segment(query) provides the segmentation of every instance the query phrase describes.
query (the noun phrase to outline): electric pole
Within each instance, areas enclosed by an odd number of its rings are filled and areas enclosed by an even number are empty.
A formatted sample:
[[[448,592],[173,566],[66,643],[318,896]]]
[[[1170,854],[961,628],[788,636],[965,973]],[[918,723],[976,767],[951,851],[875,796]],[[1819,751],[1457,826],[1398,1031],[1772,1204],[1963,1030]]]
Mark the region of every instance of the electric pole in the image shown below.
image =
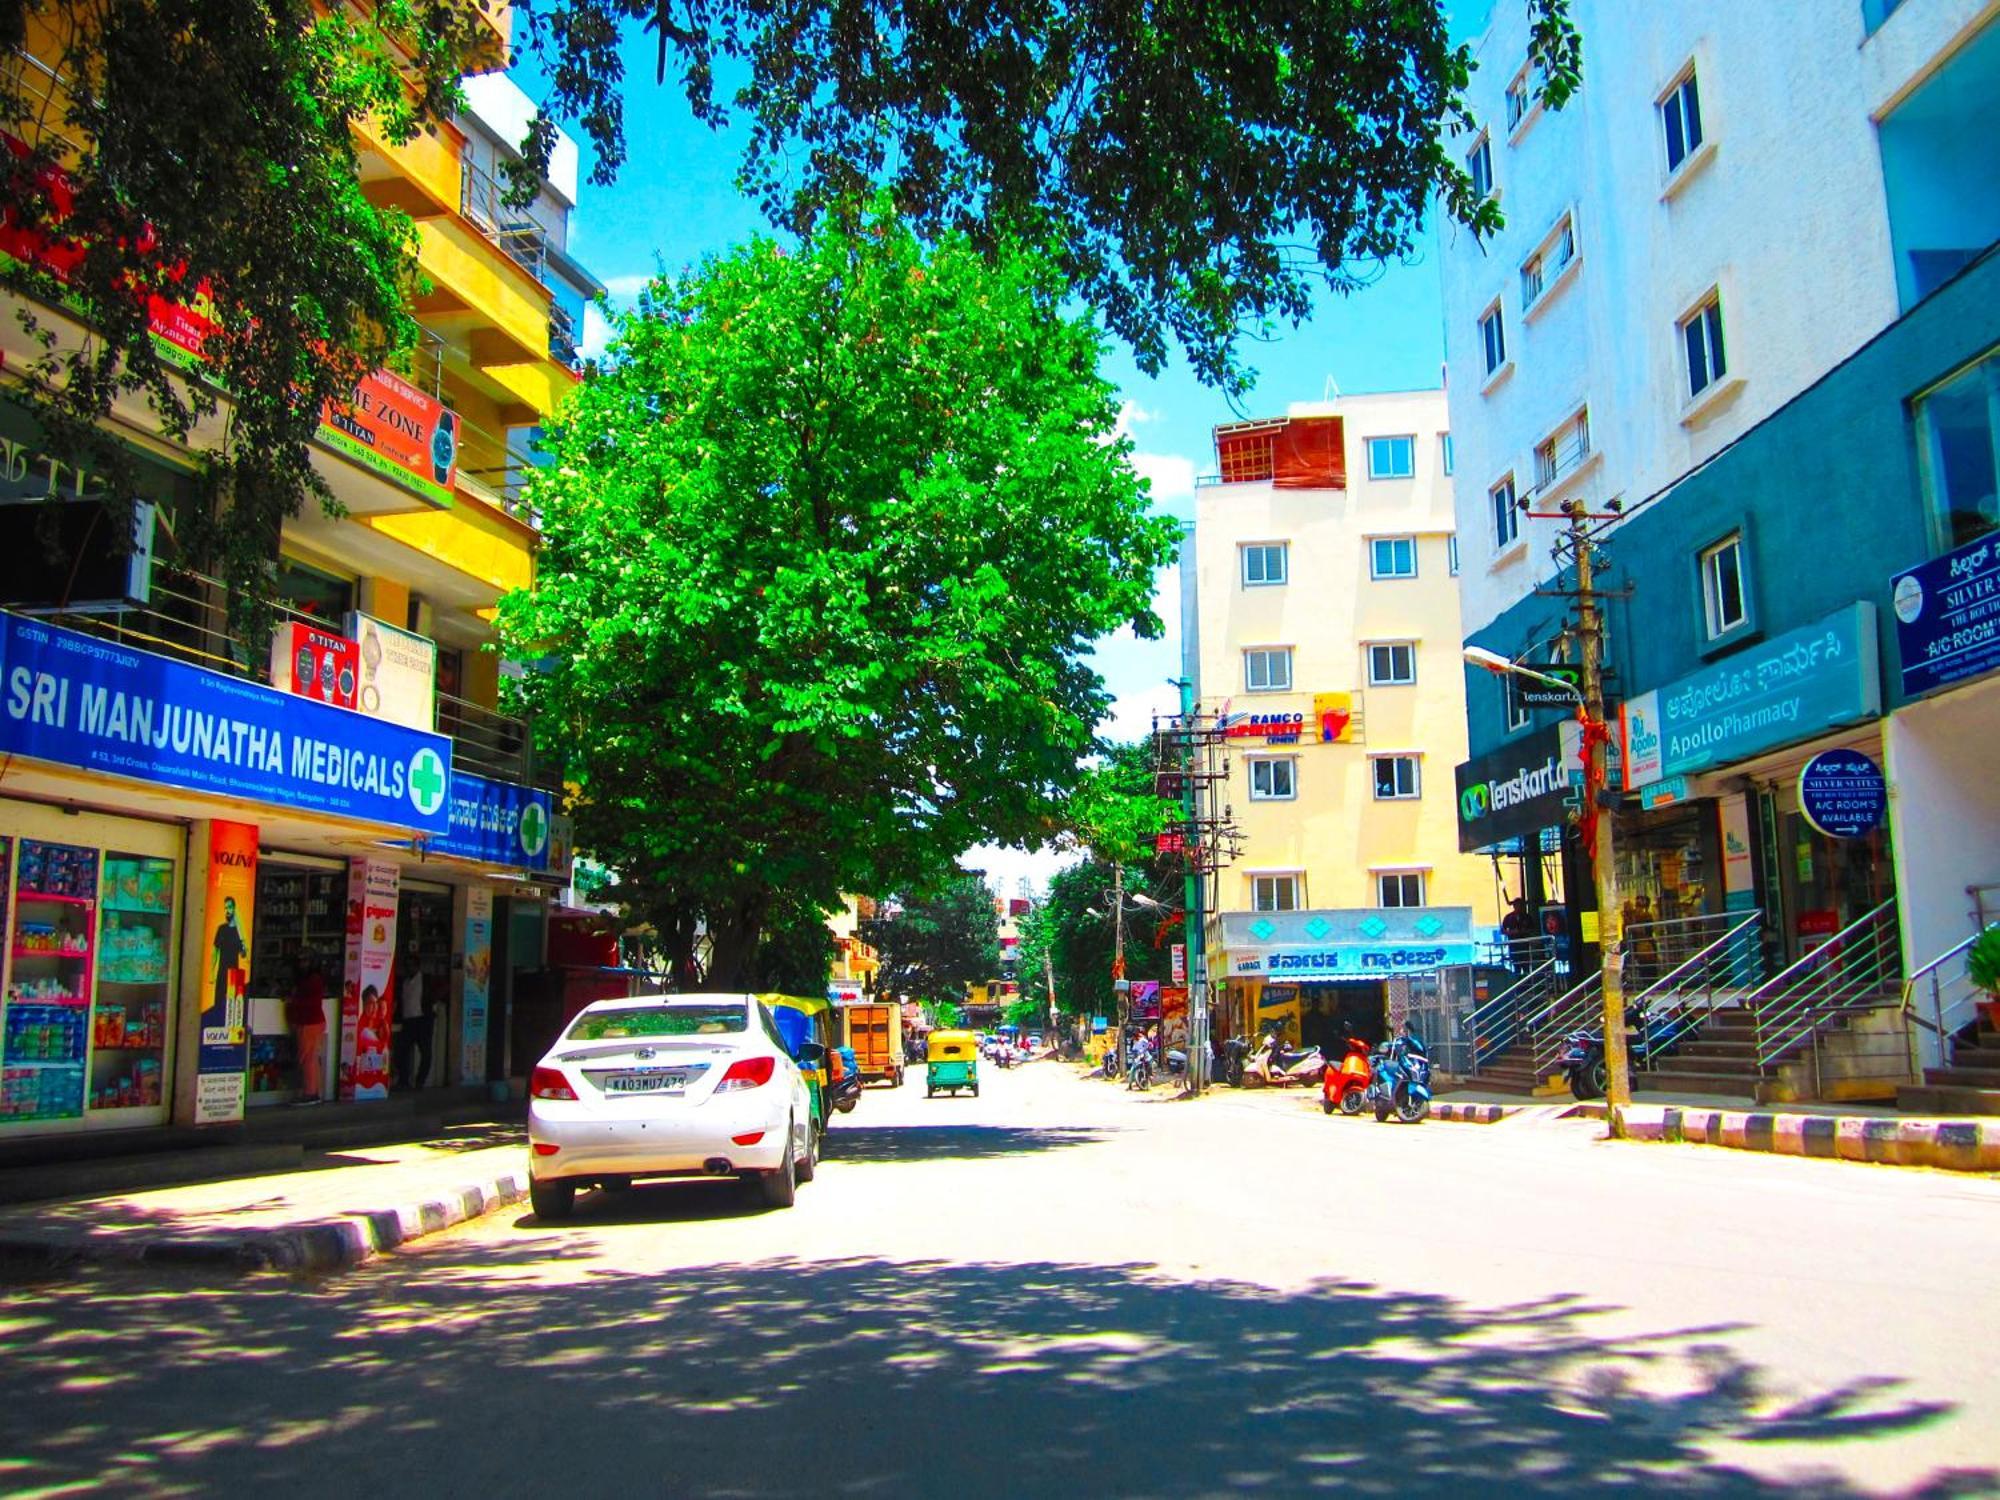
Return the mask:
[[[1184,980],[1187,991],[1188,1038],[1188,1089],[1197,1095],[1207,1086],[1210,1061],[1209,1024],[1209,998],[1206,982],[1202,873],[1198,860],[1187,860],[1184,880],[1182,938],[1185,955]],[[1192,764],[1198,747],[1193,729],[1196,707],[1192,678],[1183,678],[1179,685],[1183,749],[1181,801],[1185,829],[1198,828],[1198,785]]]
[[[1114,955],[1112,969],[1114,996],[1117,1012],[1117,1022],[1114,1040],[1118,1067],[1122,1070],[1125,1064],[1129,1001],[1129,984],[1125,976],[1124,945],[1124,888],[1122,863],[1114,861],[1111,900],[1114,925]]]

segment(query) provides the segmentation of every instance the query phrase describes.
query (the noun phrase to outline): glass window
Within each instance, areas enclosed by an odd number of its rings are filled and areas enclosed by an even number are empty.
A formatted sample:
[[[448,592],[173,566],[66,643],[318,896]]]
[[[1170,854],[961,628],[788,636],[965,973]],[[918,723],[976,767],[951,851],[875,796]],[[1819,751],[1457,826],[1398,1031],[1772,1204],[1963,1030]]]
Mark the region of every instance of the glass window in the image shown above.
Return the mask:
[[[1483,133],[1467,156],[1467,165],[1475,198],[1483,199],[1491,195],[1494,186],[1491,160],[1490,139]]]
[[[2000,529],[2000,486],[1995,483],[2000,471],[2000,350],[1920,397],[1915,404],[1920,440],[1924,487],[1944,551]]]
[[[1533,86],[1529,70],[1525,68],[1506,89],[1505,102],[1507,124],[1510,131],[1520,124],[1530,110]]]
[[[1456,535],[1452,534],[1448,539],[1448,550],[1449,572],[1451,576],[1458,576],[1460,571],[1459,545]]]
[[[1370,479],[1397,479],[1414,477],[1414,436],[1391,436],[1368,439],[1369,473]]]
[[[274,589],[276,601],[297,614],[325,622],[337,632],[344,628],[346,614],[353,608],[354,586],[351,582],[287,557],[281,557],[278,564]]]
[[[1451,476],[1454,472],[1454,453],[1452,435],[1448,432],[1440,433],[1440,457],[1442,473],[1446,476]]]
[[[1296,762],[1290,758],[1251,758],[1248,762],[1250,774],[1250,795],[1252,800],[1288,800],[1296,797]]]
[[[1485,371],[1489,376],[1498,371],[1507,360],[1503,315],[1500,306],[1496,303],[1479,319],[1483,348]]]
[[[1702,144],[1703,136],[1697,79],[1691,68],[1662,99],[1658,106],[1663,124],[1667,167],[1671,174]]]
[[[1371,576],[1376,579],[1390,579],[1411,578],[1417,576],[1416,542],[1412,537],[1374,538],[1371,544]]]
[[[1370,685],[1407,685],[1415,683],[1414,648],[1413,643],[1381,643],[1368,646],[1368,669]]]
[[[1514,542],[1518,534],[1519,515],[1513,477],[1510,473],[1489,491],[1495,551],[1502,551]]]
[[[1715,639],[1744,624],[1747,618],[1745,599],[1741,533],[1736,533],[1700,553],[1706,632],[1709,639]]]
[[[1374,796],[1378,800],[1392,800],[1413,799],[1420,796],[1420,775],[1418,758],[1414,756],[1380,756],[1373,759]]]
[[[1288,580],[1288,543],[1245,544],[1240,550],[1242,557],[1242,579],[1245,586],[1283,585]]]
[[[1686,359],[1687,393],[1690,399],[1699,394],[1727,372],[1722,323],[1718,294],[1712,294],[1679,325]]]
[[[1259,911],[1286,911],[1299,909],[1301,905],[1299,885],[1300,877],[1294,874],[1271,876],[1258,876],[1253,878],[1253,909]]]
[[[742,1033],[748,1030],[748,1009],[743,1002],[710,1004],[680,1003],[657,1006],[623,1008],[581,1015],[572,1023],[564,1038],[568,1041],[586,1041]]]
[[[1292,680],[1290,647],[1248,649],[1244,653],[1246,691],[1286,691],[1290,689]]]
[[[1521,267],[1521,298],[1524,308],[1531,306],[1541,294],[1544,284],[1543,257],[1538,253],[1529,258]]]
[[[1425,905],[1424,876],[1422,872],[1398,872],[1378,874],[1378,905],[1382,907],[1421,907]]]

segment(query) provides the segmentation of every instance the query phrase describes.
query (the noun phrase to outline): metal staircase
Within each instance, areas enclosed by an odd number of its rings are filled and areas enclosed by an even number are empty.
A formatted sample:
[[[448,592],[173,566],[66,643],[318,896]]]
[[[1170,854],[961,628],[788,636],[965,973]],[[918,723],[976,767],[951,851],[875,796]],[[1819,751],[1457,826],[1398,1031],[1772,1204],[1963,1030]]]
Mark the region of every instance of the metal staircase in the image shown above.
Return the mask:
[[[1919,1047],[1922,1082],[1898,1089],[1898,1107],[1924,1113],[2000,1115],[2000,1035],[1980,1017],[1979,1006],[1987,994],[1972,983],[1967,967],[1969,952],[1979,935],[1976,931],[1911,974],[1903,987],[1903,1011]]]

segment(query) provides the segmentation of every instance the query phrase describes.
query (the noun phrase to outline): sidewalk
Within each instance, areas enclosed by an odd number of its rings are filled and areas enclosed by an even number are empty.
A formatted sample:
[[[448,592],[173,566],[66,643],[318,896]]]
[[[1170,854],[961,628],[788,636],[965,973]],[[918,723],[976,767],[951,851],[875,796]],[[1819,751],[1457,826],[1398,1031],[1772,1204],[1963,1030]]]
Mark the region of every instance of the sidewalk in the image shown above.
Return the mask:
[[[464,1128],[418,1143],[305,1153],[296,1169],[177,1186],[105,1192],[58,1202],[0,1208],[0,1262],[45,1267],[94,1260],[210,1266],[227,1269],[327,1270],[350,1266],[385,1250],[522,1200],[527,1191],[526,1139],[516,1124]]]

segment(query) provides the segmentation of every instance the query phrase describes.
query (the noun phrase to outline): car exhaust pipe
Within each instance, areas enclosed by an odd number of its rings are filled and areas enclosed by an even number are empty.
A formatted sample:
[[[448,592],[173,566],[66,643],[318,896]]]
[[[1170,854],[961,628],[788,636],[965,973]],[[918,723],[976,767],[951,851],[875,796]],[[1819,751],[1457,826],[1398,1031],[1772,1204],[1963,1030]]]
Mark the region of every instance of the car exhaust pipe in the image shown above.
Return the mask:
[[[704,1171],[716,1175],[733,1175],[734,1170],[732,1165],[726,1158],[709,1158],[704,1164]]]

